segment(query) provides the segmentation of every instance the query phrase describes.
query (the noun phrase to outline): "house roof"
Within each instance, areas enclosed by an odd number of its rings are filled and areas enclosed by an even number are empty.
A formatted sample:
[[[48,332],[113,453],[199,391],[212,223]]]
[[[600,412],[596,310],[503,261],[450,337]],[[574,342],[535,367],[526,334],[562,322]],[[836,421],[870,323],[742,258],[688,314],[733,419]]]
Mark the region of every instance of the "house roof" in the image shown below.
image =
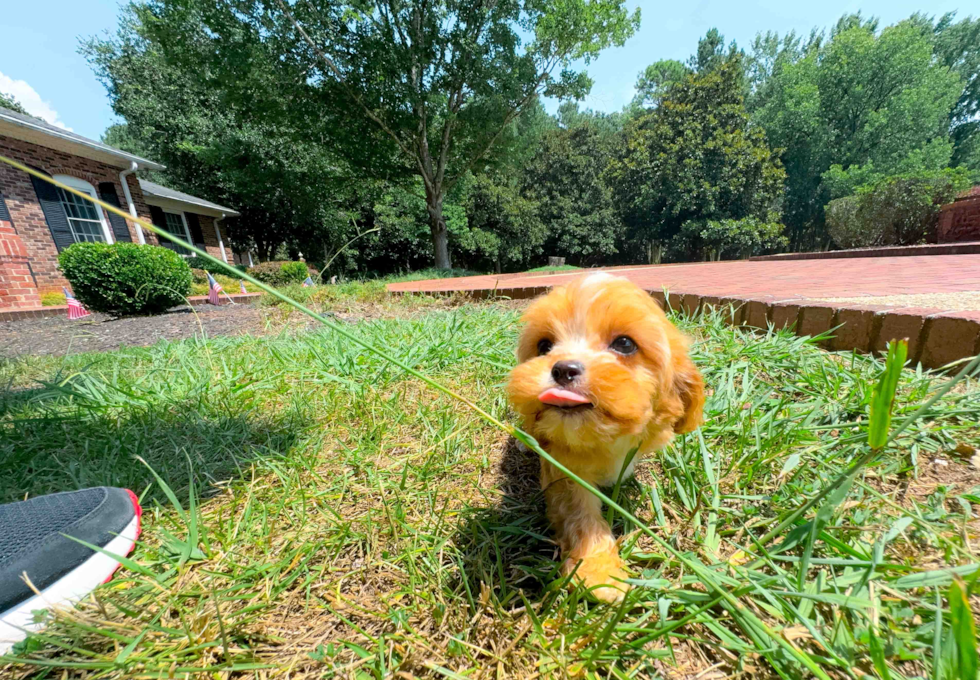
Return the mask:
[[[133,161],[142,169],[161,170],[165,168],[162,164],[134,155],[50,124],[42,120],[0,107],[0,134],[80,156],[104,162],[122,169],[128,168]]]
[[[194,212],[199,212],[202,208],[205,214],[213,213],[222,214],[226,216],[239,216],[238,212],[233,209],[154,183],[144,179],[138,179],[141,189],[148,204],[156,204],[155,198],[166,202],[177,203],[195,208]]]

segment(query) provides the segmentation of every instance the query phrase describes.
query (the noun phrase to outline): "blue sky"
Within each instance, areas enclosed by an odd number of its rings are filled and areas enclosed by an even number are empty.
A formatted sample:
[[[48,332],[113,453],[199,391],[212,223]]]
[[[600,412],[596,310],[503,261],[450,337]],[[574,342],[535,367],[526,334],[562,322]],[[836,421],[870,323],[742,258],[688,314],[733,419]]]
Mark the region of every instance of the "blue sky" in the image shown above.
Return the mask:
[[[881,18],[886,25],[921,10],[936,14],[956,10],[960,17],[980,14],[980,0],[817,0],[688,0],[661,2],[646,0],[629,4],[641,7],[643,15],[640,31],[621,48],[608,50],[587,69],[596,84],[584,106],[605,111],[618,110],[631,99],[637,73],[652,62],[662,58],[686,59],[694,50],[698,40],[710,27],[717,27],[726,37],[746,46],[757,32],[769,30],[808,33],[812,27],[827,27],[844,13],[856,11]],[[120,5],[117,0],[34,0],[30,2],[6,3],[0,19],[4,39],[0,40],[0,90],[14,94],[32,113],[95,139],[115,120],[105,91],[77,50],[79,38],[115,31]]]

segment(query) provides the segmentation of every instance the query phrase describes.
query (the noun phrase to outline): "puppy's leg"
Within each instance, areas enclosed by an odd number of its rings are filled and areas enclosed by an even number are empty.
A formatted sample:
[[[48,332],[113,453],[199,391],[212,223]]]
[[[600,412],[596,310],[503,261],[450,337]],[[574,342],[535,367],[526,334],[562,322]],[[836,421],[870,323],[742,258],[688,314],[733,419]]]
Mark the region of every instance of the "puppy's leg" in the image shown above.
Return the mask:
[[[545,463],[542,467],[542,482],[547,482],[545,489],[548,517],[556,531],[563,558],[562,572],[567,575],[574,570],[577,578],[599,599],[609,602],[622,600],[628,585],[619,581],[627,577],[616,541],[609,526],[602,516],[600,500],[565,476],[552,469],[550,474],[543,468],[552,466]]]

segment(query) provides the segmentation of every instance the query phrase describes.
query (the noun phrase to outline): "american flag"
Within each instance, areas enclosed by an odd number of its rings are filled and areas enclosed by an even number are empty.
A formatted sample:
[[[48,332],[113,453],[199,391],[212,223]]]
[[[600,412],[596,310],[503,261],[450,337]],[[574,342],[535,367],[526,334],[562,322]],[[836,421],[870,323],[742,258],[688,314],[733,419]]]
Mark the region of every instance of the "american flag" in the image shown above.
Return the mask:
[[[311,277],[309,276],[308,276],[301,286],[306,287],[312,287],[315,285]]]
[[[63,289],[67,302],[67,311],[69,320],[73,320],[85,317],[91,315],[80,302],[65,288]]]
[[[245,285],[244,280],[240,280],[240,293],[244,294],[248,293],[247,292]]]
[[[208,300],[212,305],[220,305],[219,295],[223,290],[220,284],[219,284],[208,271],[207,276],[208,276],[209,288]]]

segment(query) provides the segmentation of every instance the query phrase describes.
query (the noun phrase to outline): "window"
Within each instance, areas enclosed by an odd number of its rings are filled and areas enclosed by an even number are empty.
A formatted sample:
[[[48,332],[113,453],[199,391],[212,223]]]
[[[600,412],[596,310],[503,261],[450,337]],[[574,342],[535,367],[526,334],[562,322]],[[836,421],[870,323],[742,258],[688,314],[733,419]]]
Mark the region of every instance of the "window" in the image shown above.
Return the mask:
[[[74,242],[114,242],[101,210],[97,205],[58,187],[57,192],[68,221]],[[96,199],[97,197],[94,187],[87,182],[74,177],[56,174],[55,179]]]
[[[163,227],[169,232],[182,239],[189,241],[191,240],[184,219],[183,214],[164,212],[164,219],[165,221]],[[181,255],[190,255],[190,250],[171,242],[167,242],[162,244]]]

